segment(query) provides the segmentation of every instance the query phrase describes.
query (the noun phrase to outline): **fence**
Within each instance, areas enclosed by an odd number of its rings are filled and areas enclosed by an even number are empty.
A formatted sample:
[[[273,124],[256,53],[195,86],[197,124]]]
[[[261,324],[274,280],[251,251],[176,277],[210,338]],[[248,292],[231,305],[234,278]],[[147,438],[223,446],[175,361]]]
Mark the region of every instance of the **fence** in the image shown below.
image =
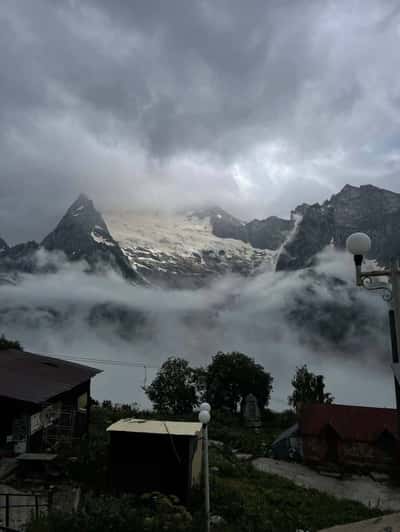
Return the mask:
[[[16,522],[16,519],[12,519],[12,514],[15,509],[19,512],[25,509],[25,513],[19,514],[19,519],[20,524],[24,524],[29,520],[33,513],[34,517],[38,518],[43,509],[47,512],[51,511],[53,499],[53,494],[52,490],[48,490],[47,495],[41,494],[7,493],[0,493],[0,499],[4,498],[4,504],[0,506],[0,517],[4,510],[4,525],[0,524],[0,532],[6,531],[7,532],[13,532],[13,530],[9,528],[12,521]],[[25,500],[20,504],[16,504],[11,501],[15,498],[24,498]],[[27,499],[31,499],[31,503],[27,502]],[[46,497],[46,501],[42,500]]]

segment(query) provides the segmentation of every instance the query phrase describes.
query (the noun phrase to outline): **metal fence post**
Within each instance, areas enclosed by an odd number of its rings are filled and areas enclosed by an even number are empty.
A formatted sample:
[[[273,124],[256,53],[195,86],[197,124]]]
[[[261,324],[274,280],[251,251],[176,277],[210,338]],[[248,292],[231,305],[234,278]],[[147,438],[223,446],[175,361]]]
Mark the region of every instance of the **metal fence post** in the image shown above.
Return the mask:
[[[9,527],[10,523],[10,505],[9,494],[6,494],[5,497],[5,519],[6,527]]]

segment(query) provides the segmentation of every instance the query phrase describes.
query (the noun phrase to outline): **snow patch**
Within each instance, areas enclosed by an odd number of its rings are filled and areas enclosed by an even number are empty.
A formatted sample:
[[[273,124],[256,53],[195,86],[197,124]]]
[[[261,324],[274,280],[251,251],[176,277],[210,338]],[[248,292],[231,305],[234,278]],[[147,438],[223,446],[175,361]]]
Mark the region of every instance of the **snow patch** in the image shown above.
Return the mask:
[[[72,216],[78,216],[84,208],[84,206],[82,205],[78,207],[72,212]]]
[[[110,239],[97,234],[93,231],[92,230],[91,235],[92,239],[97,243],[105,244],[106,245],[112,247],[116,246],[115,245]]]

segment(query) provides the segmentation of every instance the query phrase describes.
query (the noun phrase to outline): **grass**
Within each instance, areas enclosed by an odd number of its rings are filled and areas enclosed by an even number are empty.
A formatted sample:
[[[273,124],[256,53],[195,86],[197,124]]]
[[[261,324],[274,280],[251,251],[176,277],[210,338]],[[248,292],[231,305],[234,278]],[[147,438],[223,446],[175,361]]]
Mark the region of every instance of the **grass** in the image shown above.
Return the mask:
[[[359,503],[347,500],[341,500],[314,490],[302,488],[283,478],[259,472],[253,469],[250,465],[239,463],[233,458],[217,450],[213,450],[210,463],[220,470],[212,475],[211,490],[212,512],[218,514],[227,519],[228,525],[225,531],[238,532],[268,532],[272,531],[293,532],[299,529],[308,530],[312,532],[327,527],[366,519],[382,515],[379,510],[370,509]]]
[[[258,433],[242,426],[240,418],[214,412],[212,422],[209,427],[210,438],[221,441],[224,445],[222,450],[210,448],[211,486],[211,502],[212,514],[222,516],[227,524],[217,529],[221,532],[295,532],[298,528],[312,532],[327,527],[356,521],[383,515],[380,511],[368,508],[357,502],[337,499],[314,490],[299,487],[288,480],[254,470],[250,464],[239,461],[232,452],[232,448],[250,453],[254,456],[264,456],[276,435],[293,423],[294,419],[290,413],[277,414],[266,412],[264,420],[264,428]],[[90,441],[82,442],[79,454],[75,449],[75,456],[79,457],[77,462],[68,462],[68,472],[71,480],[81,485],[84,493],[91,493],[92,500],[108,497],[111,505],[118,505],[117,500],[113,504],[112,494],[108,493],[107,472],[107,435],[105,430],[108,425],[120,418],[133,416],[150,417],[151,413],[144,413],[128,407],[118,408],[107,405],[93,408]],[[192,523],[186,527],[187,532],[203,531],[203,493],[195,493],[189,510],[193,517]],[[54,528],[45,518],[37,528],[31,528],[32,532],[58,532],[63,529],[59,520]],[[120,528],[107,528],[106,519],[98,517],[103,524],[100,532],[125,531],[123,514],[118,510]],[[130,528],[126,530],[132,530],[134,503],[127,503],[127,527],[130,518]],[[73,523],[70,518],[64,530],[75,531],[83,522]],[[138,524],[135,529],[142,530]],[[98,531],[89,529],[84,532]]]

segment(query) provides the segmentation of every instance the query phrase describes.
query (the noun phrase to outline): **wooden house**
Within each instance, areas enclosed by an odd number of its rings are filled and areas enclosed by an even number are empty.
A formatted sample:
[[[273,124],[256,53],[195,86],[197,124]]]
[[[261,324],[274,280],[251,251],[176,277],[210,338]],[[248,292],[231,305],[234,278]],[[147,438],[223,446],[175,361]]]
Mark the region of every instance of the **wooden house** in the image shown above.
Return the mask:
[[[0,452],[19,454],[27,452],[37,452],[51,447],[58,439],[79,437],[88,431],[90,404],[90,381],[100,370],[56,358],[39,355],[19,350],[0,350]]]

